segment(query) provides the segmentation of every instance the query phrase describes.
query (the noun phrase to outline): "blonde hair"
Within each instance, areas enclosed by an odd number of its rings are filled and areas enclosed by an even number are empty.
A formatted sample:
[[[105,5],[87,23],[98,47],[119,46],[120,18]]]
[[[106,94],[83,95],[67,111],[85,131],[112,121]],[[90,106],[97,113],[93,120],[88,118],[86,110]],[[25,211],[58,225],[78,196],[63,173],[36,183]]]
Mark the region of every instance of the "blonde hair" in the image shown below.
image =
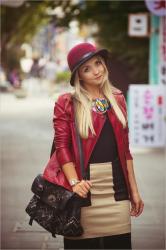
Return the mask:
[[[88,138],[89,133],[89,129],[93,135],[96,135],[93,125],[92,119],[91,104],[92,99],[89,94],[88,92],[80,82],[78,72],[78,70],[75,75],[75,79],[74,84],[75,89],[74,96],[77,101],[76,102],[76,118],[78,126],[79,132],[82,138]],[[108,76],[108,71],[103,58],[99,57],[105,69],[105,76],[101,85],[100,86],[105,97],[109,100],[112,107],[117,117],[122,124],[125,129],[126,126],[126,120],[112,92],[112,88],[113,86],[111,82],[109,81]]]

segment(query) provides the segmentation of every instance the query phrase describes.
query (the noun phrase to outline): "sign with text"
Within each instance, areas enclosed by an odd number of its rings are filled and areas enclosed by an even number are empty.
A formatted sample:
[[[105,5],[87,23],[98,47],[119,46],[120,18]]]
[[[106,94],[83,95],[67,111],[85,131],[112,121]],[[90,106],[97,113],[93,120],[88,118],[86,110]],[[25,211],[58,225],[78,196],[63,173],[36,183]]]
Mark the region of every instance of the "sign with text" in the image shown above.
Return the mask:
[[[132,84],[134,85],[130,85],[129,92],[129,121],[130,139],[130,143],[132,146],[155,147],[164,147],[166,144],[166,96],[165,94],[166,90],[166,86],[142,85],[136,85]]]
[[[146,13],[141,13],[137,14],[129,14],[128,19],[128,35],[130,36],[141,37],[145,37],[149,35],[149,20],[148,22],[149,15]]]

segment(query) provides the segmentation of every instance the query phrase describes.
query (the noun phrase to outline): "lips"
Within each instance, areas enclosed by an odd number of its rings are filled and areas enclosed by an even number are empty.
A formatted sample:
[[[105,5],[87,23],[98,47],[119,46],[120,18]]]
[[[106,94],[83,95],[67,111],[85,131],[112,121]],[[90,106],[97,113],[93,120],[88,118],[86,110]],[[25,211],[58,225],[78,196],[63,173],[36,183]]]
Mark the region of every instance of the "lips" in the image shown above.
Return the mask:
[[[100,76],[94,79],[96,80],[101,78],[102,76],[103,75]]]

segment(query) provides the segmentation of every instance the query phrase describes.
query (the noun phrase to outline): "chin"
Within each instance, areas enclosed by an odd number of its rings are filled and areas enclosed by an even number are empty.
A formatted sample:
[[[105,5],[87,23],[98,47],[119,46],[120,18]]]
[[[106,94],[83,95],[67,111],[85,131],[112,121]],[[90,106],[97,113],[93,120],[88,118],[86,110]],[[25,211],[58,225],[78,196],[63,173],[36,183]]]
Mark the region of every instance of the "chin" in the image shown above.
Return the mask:
[[[101,79],[95,82],[97,83],[94,84],[98,85],[101,85],[103,81],[103,79]]]

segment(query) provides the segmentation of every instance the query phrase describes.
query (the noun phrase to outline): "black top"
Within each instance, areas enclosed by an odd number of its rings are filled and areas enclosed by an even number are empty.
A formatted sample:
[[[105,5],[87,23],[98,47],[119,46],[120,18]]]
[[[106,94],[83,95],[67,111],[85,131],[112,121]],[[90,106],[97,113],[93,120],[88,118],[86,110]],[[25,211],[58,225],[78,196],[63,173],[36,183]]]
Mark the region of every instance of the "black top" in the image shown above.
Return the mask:
[[[114,197],[116,201],[126,200],[130,199],[129,198],[127,187],[120,160],[118,156],[118,152],[116,140],[112,125],[110,121],[109,120],[107,113],[105,113],[106,119],[103,127],[98,140],[92,152],[89,162],[89,164],[93,163],[97,163],[112,162],[112,169],[113,181],[114,185],[113,187],[115,194],[114,192]],[[90,174],[89,167],[87,173],[87,178],[90,179]]]
[[[90,158],[89,163],[96,163],[111,162],[117,158],[118,156],[118,152],[116,140],[112,125],[108,117],[107,112],[105,113],[106,119],[104,125],[101,132],[98,140],[94,148]]]

